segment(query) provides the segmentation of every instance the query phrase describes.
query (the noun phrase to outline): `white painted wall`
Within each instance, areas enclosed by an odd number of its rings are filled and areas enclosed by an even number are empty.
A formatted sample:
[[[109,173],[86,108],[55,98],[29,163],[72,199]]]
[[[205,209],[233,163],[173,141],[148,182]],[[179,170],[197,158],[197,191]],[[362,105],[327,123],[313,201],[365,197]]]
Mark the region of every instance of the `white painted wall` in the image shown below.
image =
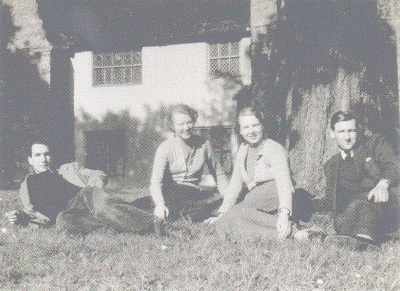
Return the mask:
[[[76,117],[80,117],[81,109],[98,118],[102,117],[109,110],[115,112],[127,109],[136,117],[144,117],[143,104],[148,104],[151,108],[155,109],[161,104],[185,103],[199,109],[204,108],[209,100],[216,97],[215,94],[222,94],[214,90],[210,90],[208,70],[208,43],[189,43],[164,46],[148,47],[142,47],[142,85],[127,85],[94,87],[92,79],[92,52],[77,53],[72,60],[74,71],[74,108]],[[241,59],[240,63],[243,83],[247,86],[251,81],[251,65],[246,53],[250,43],[250,38],[243,38],[240,43]]]

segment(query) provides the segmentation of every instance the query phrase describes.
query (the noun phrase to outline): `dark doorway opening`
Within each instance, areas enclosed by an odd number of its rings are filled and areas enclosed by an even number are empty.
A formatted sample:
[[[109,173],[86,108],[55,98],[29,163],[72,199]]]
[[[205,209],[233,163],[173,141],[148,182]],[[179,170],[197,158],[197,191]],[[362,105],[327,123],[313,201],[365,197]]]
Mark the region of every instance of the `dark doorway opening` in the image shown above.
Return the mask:
[[[231,174],[233,166],[232,156],[231,152],[232,152],[231,138],[232,134],[232,130],[233,130],[231,126],[211,126],[207,127],[196,127],[195,133],[204,137],[209,140],[216,156],[219,160],[225,173]]]
[[[85,132],[86,146],[86,167],[91,169],[102,170],[110,176],[125,176],[125,171],[124,156],[126,145],[126,141],[125,130],[116,129],[114,130],[101,130],[87,131]]]

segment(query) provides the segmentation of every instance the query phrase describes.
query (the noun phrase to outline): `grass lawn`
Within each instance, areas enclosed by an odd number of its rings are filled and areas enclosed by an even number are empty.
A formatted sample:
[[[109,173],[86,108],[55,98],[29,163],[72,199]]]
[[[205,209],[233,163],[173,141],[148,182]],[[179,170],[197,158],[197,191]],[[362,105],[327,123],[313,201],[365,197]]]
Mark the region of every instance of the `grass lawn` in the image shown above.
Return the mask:
[[[154,235],[116,234],[110,231],[102,230],[83,237],[70,236],[52,229],[13,228],[1,217],[0,248],[1,261],[0,274],[0,290],[400,290],[400,244],[398,240],[385,243],[380,251],[366,251],[361,253],[333,247],[328,248],[316,242],[300,243],[295,241],[273,242],[258,241],[251,243],[232,243],[219,240],[212,225],[195,224],[185,221],[177,222],[187,226],[190,231],[172,238],[159,238]],[[19,207],[18,191],[0,191],[0,214]],[[327,221],[327,217],[319,216],[316,221]],[[136,191],[139,196],[141,191]]]

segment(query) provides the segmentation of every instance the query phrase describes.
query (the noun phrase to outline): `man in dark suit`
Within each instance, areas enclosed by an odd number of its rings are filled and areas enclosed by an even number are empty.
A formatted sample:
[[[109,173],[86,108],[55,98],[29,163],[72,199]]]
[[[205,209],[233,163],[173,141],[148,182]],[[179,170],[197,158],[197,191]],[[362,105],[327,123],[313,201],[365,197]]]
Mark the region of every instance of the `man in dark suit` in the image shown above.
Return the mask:
[[[352,240],[354,241],[376,245],[384,238],[384,229],[383,220],[388,213],[393,197],[389,197],[389,190],[398,183],[399,175],[399,161],[391,145],[387,143],[381,135],[373,135],[362,141],[357,121],[352,113],[338,111],[331,118],[331,137],[337,142],[340,152],[327,161],[324,167],[327,184],[326,191],[326,198],[331,201],[334,209],[334,224],[336,231],[340,236],[328,237],[326,241],[340,241],[344,244]],[[398,220],[394,215],[391,220]]]

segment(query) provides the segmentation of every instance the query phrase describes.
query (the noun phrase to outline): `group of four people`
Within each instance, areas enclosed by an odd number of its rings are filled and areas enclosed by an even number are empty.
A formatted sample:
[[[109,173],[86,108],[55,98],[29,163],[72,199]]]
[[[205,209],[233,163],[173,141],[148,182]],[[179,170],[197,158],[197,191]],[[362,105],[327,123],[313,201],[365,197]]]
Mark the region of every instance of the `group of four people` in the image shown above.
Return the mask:
[[[277,142],[268,137],[268,127],[261,113],[249,106],[238,113],[237,130],[242,142],[236,154],[232,176],[229,182],[208,140],[194,134],[194,126],[198,115],[196,110],[182,104],[173,107],[170,114],[170,122],[174,135],[161,143],[156,152],[151,180],[150,191],[154,206],[152,213],[139,208],[104,188],[105,176],[102,172],[82,168],[78,163],[72,163],[61,166],[57,173],[50,168],[51,158],[48,144],[38,141],[31,144],[29,162],[35,171],[22,184],[20,194],[25,211],[15,211],[8,213],[10,222],[19,224],[26,223],[45,225],[55,224],[60,228],[73,232],[86,233],[101,227],[111,227],[117,230],[143,233],[156,230],[165,225],[164,221],[189,216],[195,221],[203,220],[212,214],[211,208],[203,201],[210,195],[199,186],[206,165],[214,177],[223,200],[215,216],[205,221],[215,223],[218,235],[223,238],[251,239],[258,238],[269,239],[308,238],[307,230],[299,230],[293,220],[294,201],[293,196],[295,190],[292,182],[286,150]],[[351,113],[336,112],[331,119],[331,133],[341,152],[329,160],[325,166],[327,184],[326,191],[326,200],[332,204],[334,211],[334,222],[337,233],[356,240],[375,244],[383,238],[382,222],[389,199],[389,189],[397,185],[399,174],[398,158],[390,145],[379,135],[372,136],[366,141],[361,141],[357,120]]]

